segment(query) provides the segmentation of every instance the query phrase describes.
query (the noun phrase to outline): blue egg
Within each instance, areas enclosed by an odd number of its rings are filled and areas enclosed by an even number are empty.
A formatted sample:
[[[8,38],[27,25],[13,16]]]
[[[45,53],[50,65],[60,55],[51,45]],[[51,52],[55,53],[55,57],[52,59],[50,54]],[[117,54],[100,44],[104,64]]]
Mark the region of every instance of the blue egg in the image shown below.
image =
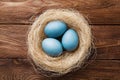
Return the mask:
[[[72,51],[76,49],[79,43],[79,39],[78,35],[76,31],[72,29],[68,29],[64,34],[62,38],[62,44],[65,50],[70,51]]]
[[[63,51],[62,45],[58,40],[51,38],[47,38],[43,40],[42,43],[42,48],[47,55],[54,57],[61,55]]]
[[[47,24],[44,29],[44,32],[47,37],[52,38],[56,38],[60,36],[67,30],[67,26],[66,23],[65,23],[62,21],[55,20],[57,21],[52,21]]]

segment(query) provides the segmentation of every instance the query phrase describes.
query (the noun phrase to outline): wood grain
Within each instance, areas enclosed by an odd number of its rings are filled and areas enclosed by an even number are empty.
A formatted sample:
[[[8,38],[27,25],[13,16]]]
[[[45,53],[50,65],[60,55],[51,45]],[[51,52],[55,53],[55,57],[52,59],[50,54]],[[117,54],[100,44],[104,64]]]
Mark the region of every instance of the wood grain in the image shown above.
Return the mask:
[[[120,0],[86,0],[88,1],[80,0],[49,0],[26,0],[22,2],[4,2],[0,1],[0,24],[31,24],[35,19],[35,17],[42,13],[44,11],[51,8],[73,8],[77,10],[83,14],[86,18],[90,24],[120,24]],[[8,1],[20,1],[18,0],[5,0]]]
[[[3,57],[9,58],[19,58],[26,57],[27,52],[26,48],[27,49],[26,43],[27,35],[28,25],[0,25],[0,54],[1,54],[0,58],[5,58]],[[10,56],[11,54],[11,57]]]
[[[27,56],[27,45],[26,45],[28,29],[31,25],[0,25],[0,58],[26,58]],[[109,25],[92,25],[92,30],[97,51],[97,59],[120,59],[120,54],[119,56],[120,52],[120,26],[118,25],[113,26]]]
[[[0,1],[5,2],[19,2],[28,1],[26,0],[0,0]]]
[[[112,61],[106,60],[98,60],[94,61],[90,64],[89,65],[89,66],[83,68],[75,72],[70,73],[64,76],[56,78],[48,78],[41,75],[39,75],[35,72],[34,71],[33,67],[29,64],[28,60],[24,59],[0,59],[0,80],[67,80],[65,79],[70,80],[119,80],[120,70],[120,61],[118,60],[110,60]]]

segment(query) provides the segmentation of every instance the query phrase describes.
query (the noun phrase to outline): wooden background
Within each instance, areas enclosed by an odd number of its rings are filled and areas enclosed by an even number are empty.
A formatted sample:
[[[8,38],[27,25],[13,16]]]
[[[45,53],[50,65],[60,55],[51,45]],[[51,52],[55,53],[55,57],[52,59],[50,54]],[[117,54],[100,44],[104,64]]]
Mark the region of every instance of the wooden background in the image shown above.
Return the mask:
[[[0,80],[120,80],[120,0],[0,0]],[[90,60],[93,62],[86,67],[82,69],[75,72],[73,72],[64,76],[56,78],[47,78],[43,76],[36,74],[32,67],[27,59],[27,50],[26,41],[28,28],[29,28],[35,19],[35,17],[42,13],[44,11],[51,8],[73,8],[81,12],[88,21],[89,23],[92,27],[92,31],[95,38],[95,44],[97,49],[97,53],[96,60],[92,59]]]

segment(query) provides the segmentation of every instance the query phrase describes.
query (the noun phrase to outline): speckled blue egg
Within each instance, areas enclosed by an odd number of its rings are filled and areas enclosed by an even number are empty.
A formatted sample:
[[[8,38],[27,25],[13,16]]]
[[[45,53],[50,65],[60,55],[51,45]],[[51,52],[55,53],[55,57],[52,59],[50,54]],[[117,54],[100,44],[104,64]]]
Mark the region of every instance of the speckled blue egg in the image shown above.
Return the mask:
[[[51,38],[47,38],[43,40],[42,43],[42,48],[47,55],[54,57],[61,55],[63,51],[62,45],[57,39]]]
[[[47,24],[44,29],[44,32],[47,37],[51,38],[55,38],[61,36],[67,29],[67,27],[66,23],[63,22],[63,21],[55,20],[57,21],[52,21]]]
[[[62,38],[62,44],[65,50],[68,51],[72,51],[76,49],[79,43],[79,38],[77,32],[73,29],[68,29],[64,34]]]

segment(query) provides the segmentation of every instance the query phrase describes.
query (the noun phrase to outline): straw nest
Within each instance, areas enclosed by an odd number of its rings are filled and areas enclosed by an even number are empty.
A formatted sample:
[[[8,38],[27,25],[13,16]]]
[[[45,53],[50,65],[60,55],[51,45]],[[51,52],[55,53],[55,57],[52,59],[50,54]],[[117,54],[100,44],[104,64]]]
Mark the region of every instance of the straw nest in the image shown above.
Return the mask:
[[[92,41],[91,33],[91,29],[86,21],[82,15],[78,12],[74,10],[62,9],[51,9],[46,11],[38,17],[30,28],[28,35],[28,51],[29,51],[28,55],[30,59],[33,62],[31,62],[36,70],[39,72],[44,74],[48,76],[53,76],[62,75],[67,73],[77,68],[81,68],[81,67],[85,60],[90,54],[90,50]],[[62,56],[57,57],[51,57],[45,54],[46,53],[42,50],[42,46],[41,44],[43,39],[47,38],[46,37],[44,33],[44,28],[47,23],[55,20],[60,20],[65,22],[68,26],[68,27],[73,29],[77,31],[79,38],[79,44],[78,48],[74,51],[70,52],[64,51]]]

